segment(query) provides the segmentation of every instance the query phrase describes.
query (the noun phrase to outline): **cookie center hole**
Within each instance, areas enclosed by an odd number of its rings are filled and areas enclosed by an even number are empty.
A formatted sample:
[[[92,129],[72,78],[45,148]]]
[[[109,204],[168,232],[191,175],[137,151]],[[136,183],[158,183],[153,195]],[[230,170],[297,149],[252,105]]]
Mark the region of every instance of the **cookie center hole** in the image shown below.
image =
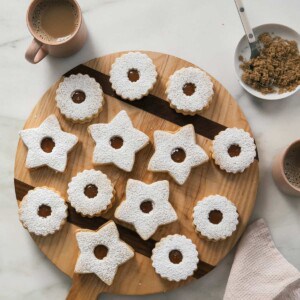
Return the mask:
[[[183,91],[185,95],[190,96],[194,94],[196,89],[196,88],[195,84],[191,83],[186,83],[183,87]]]
[[[139,72],[138,70],[133,68],[134,69],[130,69],[127,74],[128,78],[131,82],[135,82],[138,81],[140,77]]]
[[[230,157],[234,157],[239,156],[241,151],[241,147],[239,145],[235,144],[231,145],[228,149],[228,153]]]
[[[55,143],[51,137],[48,137],[44,138],[41,142],[41,148],[44,152],[49,153],[51,153],[53,150],[55,146]]]
[[[84,193],[88,198],[92,198],[96,197],[98,193],[98,189],[96,185],[92,184],[88,184],[84,189]]]
[[[177,163],[180,163],[184,161],[186,157],[186,155],[185,151],[181,148],[176,148],[172,151],[171,156],[172,160]]]
[[[146,200],[144,201],[140,204],[140,208],[143,213],[150,213],[153,209],[153,202],[150,200]]]
[[[106,257],[108,252],[108,248],[106,246],[102,245],[97,245],[99,246],[96,246],[94,250],[94,254],[97,259],[101,260]]]
[[[123,140],[120,136],[115,136],[111,138],[110,141],[110,145],[115,149],[120,149],[123,145],[124,141]]]
[[[174,264],[178,264],[182,261],[183,257],[182,253],[178,250],[175,249],[175,250],[170,251],[169,254],[169,260]]]
[[[46,218],[51,215],[52,211],[51,207],[47,205],[43,204],[40,207],[39,205],[38,211],[38,215],[41,217]]]
[[[217,210],[212,210],[211,212],[210,210],[209,217],[209,221],[214,224],[218,224],[222,221],[223,217],[223,215],[221,211]]]
[[[86,97],[86,94],[81,90],[76,90],[72,93],[71,97],[73,102],[77,104],[79,104],[85,101]]]

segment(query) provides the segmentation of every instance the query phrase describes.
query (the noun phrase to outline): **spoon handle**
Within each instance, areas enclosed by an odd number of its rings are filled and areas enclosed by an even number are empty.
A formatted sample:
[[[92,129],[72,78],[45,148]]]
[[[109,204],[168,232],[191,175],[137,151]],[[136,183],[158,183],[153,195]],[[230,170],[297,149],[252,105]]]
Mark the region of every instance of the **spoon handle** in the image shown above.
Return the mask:
[[[248,20],[248,18],[246,14],[244,4],[243,6],[242,0],[234,0],[240,17],[242,23],[248,40],[249,42],[249,44],[251,44],[256,42],[256,39],[252,29]]]

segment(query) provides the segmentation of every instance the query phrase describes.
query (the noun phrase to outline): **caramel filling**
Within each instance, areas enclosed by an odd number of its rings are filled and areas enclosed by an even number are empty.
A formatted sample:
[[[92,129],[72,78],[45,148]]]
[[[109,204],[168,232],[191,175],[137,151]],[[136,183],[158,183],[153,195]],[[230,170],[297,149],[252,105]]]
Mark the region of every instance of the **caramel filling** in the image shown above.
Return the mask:
[[[140,208],[143,213],[150,213],[153,209],[153,202],[150,200],[145,200],[147,201],[143,201],[140,205]]]
[[[183,87],[183,91],[185,95],[190,96],[194,94],[196,89],[196,88],[195,84],[191,83],[186,83]]]
[[[40,207],[39,205],[38,211],[38,215],[41,217],[46,218],[51,215],[52,211],[51,207],[47,205],[43,204]]]
[[[214,224],[218,224],[222,221],[223,217],[223,215],[221,211],[217,210],[212,210],[211,212],[210,210],[209,217],[209,221]]]
[[[44,138],[41,142],[41,148],[44,152],[49,153],[51,153],[53,150],[55,146],[55,143],[51,137],[48,137]]]
[[[140,77],[139,72],[137,69],[130,69],[127,74],[128,78],[131,82],[135,82],[139,80]]]
[[[84,193],[88,198],[92,198],[96,197],[98,193],[98,189],[97,186],[96,186],[93,184],[88,184],[84,189]]]
[[[106,257],[108,252],[108,248],[106,246],[102,245],[99,245],[95,247],[94,252],[95,257],[100,260]]]
[[[228,153],[230,157],[234,157],[239,156],[241,151],[241,147],[238,145],[235,144],[231,145],[228,149]]]
[[[171,156],[172,160],[177,163],[180,163],[184,161],[186,157],[186,155],[185,151],[181,148],[176,148],[172,151]]]
[[[173,250],[169,252],[169,260],[174,264],[178,264],[182,261],[183,257],[182,253],[178,250]]]
[[[115,149],[120,149],[123,145],[124,142],[122,138],[118,136],[115,136],[111,138],[110,141],[110,145]]]
[[[72,96],[71,97],[73,102],[77,104],[79,104],[85,101],[86,97],[86,95],[83,91],[79,90],[75,90],[72,94]]]

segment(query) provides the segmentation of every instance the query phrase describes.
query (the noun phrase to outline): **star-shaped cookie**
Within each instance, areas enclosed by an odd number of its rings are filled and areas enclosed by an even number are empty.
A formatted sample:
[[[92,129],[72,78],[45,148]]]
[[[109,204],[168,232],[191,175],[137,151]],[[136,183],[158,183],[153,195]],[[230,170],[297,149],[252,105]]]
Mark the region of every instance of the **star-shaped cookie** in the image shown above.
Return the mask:
[[[131,120],[124,109],[118,113],[110,123],[106,124],[94,124],[89,126],[88,130],[96,144],[94,151],[93,158],[94,164],[108,164],[112,163],[121,169],[130,172],[133,167],[136,153],[148,144],[149,138],[147,135],[133,127]]]
[[[178,184],[183,184],[186,180],[191,172],[191,168],[198,166],[205,162],[209,159],[206,153],[196,142],[194,127],[190,124],[183,127],[175,133],[172,133],[158,130],[154,132],[154,136],[155,152],[150,161],[147,169],[154,172],[168,172]]]
[[[160,225],[165,225],[177,220],[177,215],[169,200],[169,184],[168,180],[158,181],[151,184],[146,184],[137,180],[129,179],[126,188],[126,200],[122,202],[115,212],[115,217],[120,220],[133,224],[138,234],[145,240],[149,239],[155,232]]]
[[[102,281],[108,285],[111,285],[116,274],[118,267],[126,262],[134,256],[134,250],[119,238],[119,233],[115,223],[113,221],[109,221],[102,226],[96,231],[85,230],[81,230],[76,233],[76,237],[80,253],[75,266],[75,272],[80,274],[93,273],[97,275]],[[97,252],[98,247],[102,247],[101,252],[101,257]],[[106,248],[106,251],[102,250]]]
[[[75,135],[62,131],[58,120],[55,115],[51,115],[46,118],[40,126],[36,128],[27,129],[20,131],[20,136],[24,143],[28,147],[28,152],[26,160],[26,168],[35,168],[43,166],[47,166],[57,171],[62,172],[65,170],[67,163],[67,155],[79,140]]]

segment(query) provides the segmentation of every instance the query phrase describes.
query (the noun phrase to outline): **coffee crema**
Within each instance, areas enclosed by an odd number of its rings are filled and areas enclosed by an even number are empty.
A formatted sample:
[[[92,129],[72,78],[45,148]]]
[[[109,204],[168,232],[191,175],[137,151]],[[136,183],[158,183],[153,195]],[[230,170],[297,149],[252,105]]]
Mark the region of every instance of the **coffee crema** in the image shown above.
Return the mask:
[[[284,173],[289,183],[299,189],[300,187],[300,145],[296,145],[289,150],[284,160]]]
[[[77,9],[75,5],[69,1],[65,0],[46,0],[40,2],[35,8],[32,14],[31,19],[33,29],[35,33],[39,38],[48,42],[62,42],[68,40],[72,36],[79,24],[79,18]]]

